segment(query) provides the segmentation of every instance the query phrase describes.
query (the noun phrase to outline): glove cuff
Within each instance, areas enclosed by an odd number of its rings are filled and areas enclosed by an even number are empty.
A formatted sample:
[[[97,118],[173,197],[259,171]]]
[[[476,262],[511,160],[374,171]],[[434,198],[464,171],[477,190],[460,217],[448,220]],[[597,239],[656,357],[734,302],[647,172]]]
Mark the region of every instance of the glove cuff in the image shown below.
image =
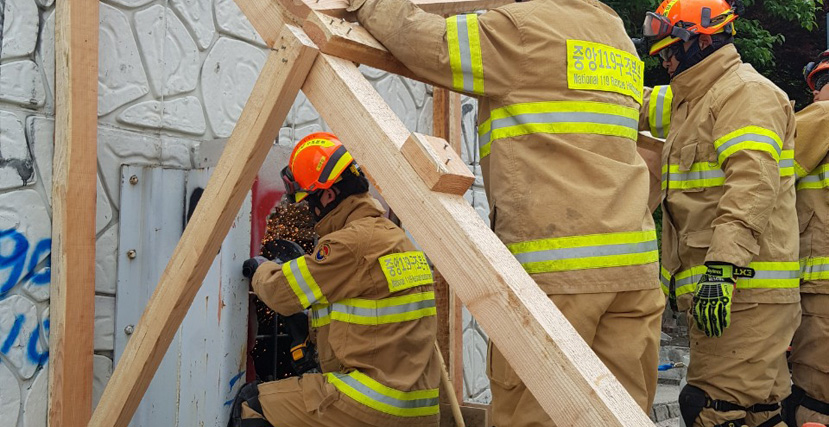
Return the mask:
[[[710,276],[720,277],[726,279],[734,280],[734,270],[735,266],[729,263],[707,262],[705,264],[707,268],[706,274]]]

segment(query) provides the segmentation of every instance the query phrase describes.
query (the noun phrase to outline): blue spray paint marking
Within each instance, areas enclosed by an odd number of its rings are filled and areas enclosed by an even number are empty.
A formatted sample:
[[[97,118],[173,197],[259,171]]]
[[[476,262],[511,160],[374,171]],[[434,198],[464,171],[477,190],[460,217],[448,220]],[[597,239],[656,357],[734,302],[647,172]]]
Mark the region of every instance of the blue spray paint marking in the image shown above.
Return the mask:
[[[245,371],[242,371],[239,373],[231,379],[229,383],[229,387],[232,389],[236,382],[244,375]]]
[[[12,228],[7,230],[0,230],[0,248],[2,248],[4,241],[11,241],[14,246],[14,248],[9,255],[0,254],[0,270],[5,269],[10,269],[9,275],[6,281],[0,286],[0,295],[4,294],[17,284],[23,271],[29,246],[28,240],[20,233]]]
[[[31,257],[27,257],[31,245],[28,239],[16,229],[0,230],[0,271],[8,270],[8,276],[4,282],[0,284],[0,299],[23,279],[31,278],[32,283],[36,285],[43,285],[49,283],[51,275],[49,260],[47,266],[35,273],[39,259],[44,254],[49,254],[51,250],[51,238],[43,239],[34,246]],[[13,246],[10,254],[3,254],[1,249],[5,244]],[[27,258],[31,259],[24,275]]]
[[[22,314],[18,314],[15,318],[14,323],[8,335],[0,348],[0,352],[5,354],[9,351],[19,335],[20,331],[25,320],[25,316]]]
[[[40,366],[44,365],[48,358],[48,349],[42,353],[38,351],[37,347],[38,345],[40,334],[40,327],[37,327],[30,337],[27,347],[27,356],[31,362]]]

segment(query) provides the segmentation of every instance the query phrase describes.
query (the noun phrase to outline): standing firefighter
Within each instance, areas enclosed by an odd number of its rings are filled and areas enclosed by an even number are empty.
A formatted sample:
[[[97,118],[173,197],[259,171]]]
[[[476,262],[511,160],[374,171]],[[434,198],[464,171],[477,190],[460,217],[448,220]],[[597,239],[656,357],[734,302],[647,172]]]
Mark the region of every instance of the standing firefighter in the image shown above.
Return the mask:
[[[663,104],[646,106],[642,112],[659,113],[650,123],[670,124],[662,155],[663,233],[662,282],[669,299],[693,317],[690,333],[691,361],[687,375],[688,384],[679,395],[680,409],[687,426],[741,426],[762,427],[783,426],[779,402],[789,394],[790,379],[785,352],[800,321],[798,239],[793,158],[795,119],[786,95],[742,60],[733,44],[735,6],[723,0],[672,0],[663,2],[655,13],[647,13],[644,31],[650,42],[650,55],[659,54],[671,78],[670,87],[652,91],[645,99]]]
[[[800,225],[801,289],[802,322],[794,337],[792,354],[790,358],[794,385],[792,395],[787,401],[787,422],[792,426],[800,426],[805,422],[818,422],[829,426],[829,49],[806,68],[805,76],[809,87],[814,91],[815,102],[797,114],[798,131],[795,149],[795,167],[798,177],[797,188],[797,208]]]
[[[264,260],[256,269],[251,283],[258,297],[279,314],[289,315],[311,308],[312,327],[317,328],[317,345],[322,372],[261,384],[242,408],[242,417],[246,426],[438,426],[439,359],[435,352],[436,322],[432,274],[424,254],[414,248],[404,231],[385,218],[379,202],[367,194],[368,182],[339,140],[329,133],[314,133],[301,140],[293,151],[283,175],[287,192],[298,201],[306,197],[317,222],[316,229],[320,239],[313,253],[281,265]]]
[[[484,13],[442,17],[424,12],[407,0],[350,0],[350,7],[364,27],[410,69],[427,80],[478,97],[480,155],[494,231],[644,410],[651,407],[656,387],[660,320],[665,301],[658,288],[657,245],[652,217],[647,207],[649,178],[646,165],[636,152],[638,110],[642,99],[642,65],[620,19],[609,7],[596,0],[542,0],[508,5]],[[494,424],[500,426],[550,426],[555,425],[496,347],[490,347],[487,368],[491,383]]]

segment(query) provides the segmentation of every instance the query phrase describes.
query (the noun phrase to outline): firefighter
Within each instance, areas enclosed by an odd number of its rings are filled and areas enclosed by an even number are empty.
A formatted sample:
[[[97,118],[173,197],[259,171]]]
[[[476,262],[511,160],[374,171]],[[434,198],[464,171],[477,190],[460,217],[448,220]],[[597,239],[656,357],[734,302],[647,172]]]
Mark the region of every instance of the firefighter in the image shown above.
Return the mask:
[[[689,312],[691,361],[687,374],[688,385],[679,394],[680,411],[687,426],[783,426],[779,403],[790,393],[790,377],[786,362],[786,350],[800,321],[797,213],[795,209],[794,143],[795,117],[785,93],[742,61],[733,43],[736,5],[723,0],[665,0],[654,13],[648,12],[643,29],[652,55],[659,55],[671,78],[670,87],[648,92],[643,113],[662,115],[641,120],[642,127],[649,123],[661,124],[667,138],[663,146],[662,177],[663,211],[662,274],[663,288],[680,310]]]
[[[815,103],[797,113],[797,135],[795,149],[795,170],[798,177],[797,187],[797,208],[800,228],[801,294],[802,321],[793,339],[791,359],[792,367],[793,391],[786,404],[787,421],[791,427],[800,426],[807,422],[817,422],[829,426],[829,49],[821,54],[817,61],[809,64],[805,70],[806,80],[815,97]]]
[[[414,247],[403,230],[384,217],[380,203],[368,194],[369,183],[340,141],[332,134],[320,132],[307,135],[294,149],[282,174],[287,193],[297,200],[307,199],[317,223],[315,229],[320,238],[314,252],[281,265],[260,258],[251,284],[257,296],[276,312],[287,316],[310,308],[312,328],[317,328],[317,346],[322,373],[309,374],[257,385],[259,390],[246,393],[255,397],[242,405],[242,418],[250,425],[258,420],[265,426],[438,426],[439,359],[435,351],[436,317],[432,274],[425,255]]]
[[[361,24],[411,70],[428,81],[478,98],[478,135],[481,163],[493,230],[637,402],[646,412],[651,407],[656,387],[661,315],[666,301],[659,290],[657,244],[652,217],[647,205],[649,180],[647,167],[636,151],[638,113],[642,99],[643,67],[620,19],[611,8],[596,0],[542,0],[506,5],[479,15],[470,14],[447,17],[426,13],[407,0],[350,0],[349,10],[354,11]],[[550,426],[554,424],[498,350],[490,344],[487,369],[491,384],[494,423],[499,426]]]

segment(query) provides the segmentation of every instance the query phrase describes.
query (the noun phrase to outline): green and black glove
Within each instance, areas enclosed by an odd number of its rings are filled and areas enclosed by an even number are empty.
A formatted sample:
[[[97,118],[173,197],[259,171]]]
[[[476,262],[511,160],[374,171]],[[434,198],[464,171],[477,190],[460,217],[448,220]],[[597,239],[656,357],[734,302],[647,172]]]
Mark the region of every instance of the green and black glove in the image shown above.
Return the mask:
[[[693,314],[697,327],[709,337],[720,337],[730,324],[731,318],[731,308],[733,291],[736,283],[735,268],[732,264],[711,262],[706,264],[708,270],[701,278],[697,285],[693,299]]]

